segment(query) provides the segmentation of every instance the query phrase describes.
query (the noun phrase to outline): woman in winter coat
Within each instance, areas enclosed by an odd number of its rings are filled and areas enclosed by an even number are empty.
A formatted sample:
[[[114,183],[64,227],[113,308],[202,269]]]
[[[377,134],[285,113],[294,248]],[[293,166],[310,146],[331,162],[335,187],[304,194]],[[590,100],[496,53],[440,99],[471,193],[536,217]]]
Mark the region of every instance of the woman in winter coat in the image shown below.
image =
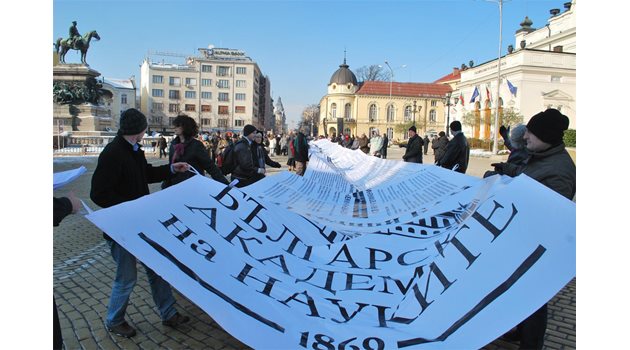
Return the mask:
[[[169,160],[171,164],[178,162],[186,162],[202,175],[207,171],[214,180],[229,185],[228,181],[211,159],[202,142],[195,137],[198,132],[198,125],[194,119],[184,114],[180,114],[173,120],[173,124],[176,137],[172,140],[169,152]],[[191,172],[177,173],[172,177],[166,180],[162,184],[162,189],[166,188],[176,184],[195,175]]]

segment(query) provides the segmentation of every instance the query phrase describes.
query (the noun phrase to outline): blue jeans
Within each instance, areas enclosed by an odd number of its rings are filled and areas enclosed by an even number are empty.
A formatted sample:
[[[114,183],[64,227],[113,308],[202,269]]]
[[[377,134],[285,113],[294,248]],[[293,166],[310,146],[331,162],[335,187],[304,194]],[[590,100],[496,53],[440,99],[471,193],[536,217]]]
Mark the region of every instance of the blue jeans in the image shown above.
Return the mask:
[[[112,256],[117,265],[116,276],[112,287],[112,291],[108,308],[106,322],[107,328],[121,324],[125,321],[124,317],[131,293],[137,281],[137,275],[136,258],[116,242],[108,240],[110,247]],[[175,301],[169,284],[149,268],[143,265],[147,273],[148,279],[151,289],[153,299],[159,311],[162,320],[166,320],[175,315],[177,311],[174,306]]]

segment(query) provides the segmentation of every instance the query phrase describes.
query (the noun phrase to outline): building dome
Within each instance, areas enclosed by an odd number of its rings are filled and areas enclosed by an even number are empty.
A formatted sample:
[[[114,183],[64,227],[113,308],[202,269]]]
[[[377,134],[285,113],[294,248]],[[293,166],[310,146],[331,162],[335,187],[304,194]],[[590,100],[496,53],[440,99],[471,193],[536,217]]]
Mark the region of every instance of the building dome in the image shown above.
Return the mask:
[[[344,57],[344,62],[336,72],[331,76],[330,80],[329,85],[335,83],[339,85],[343,85],[348,83],[352,83],[354,85],[358,85],[357,79],[354,73],[350,70],[348,64],[347,66],[346,62]]]

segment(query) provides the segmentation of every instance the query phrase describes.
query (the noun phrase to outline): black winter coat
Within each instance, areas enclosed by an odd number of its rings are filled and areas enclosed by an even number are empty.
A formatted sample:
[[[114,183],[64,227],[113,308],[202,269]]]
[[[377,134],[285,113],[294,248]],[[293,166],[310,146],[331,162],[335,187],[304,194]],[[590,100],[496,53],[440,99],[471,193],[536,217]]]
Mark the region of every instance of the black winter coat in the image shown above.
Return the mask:
[[[169,163],[185,162],[194,168],[200,175],[204,176],[206,170],[214,180],[225,184],[229,184],[229,182],[212,160],[207,151],[203,143],[197,139],[193,138],[189,138],[184,144],[184,153],[175,160],[173,160],[176,145],[181,143],[180,138],[176,136],[172,141],[169,150]],[[173,176],[162,183],[162,189],[179,183],[195,175],[189,171],[184,173],[177,173]]]
[[[309,158],[308,157],[308,152],[309,146],[306,139],[305,135],[301,132],[299,132],[296,137],[294,141],[294,145],[295,153],[294,157],[295,161],[304,162],[308,162]]]
[[[68,215],[72,213],[72,202],[66,197],[61,197],[59,198],[53,197],[53,226],[58,226],[61,221]]]
[[[280,168],[281,164],[273,160],[269,157],[267,152],[265,148],[260,144],[254,142],[251,147],[252,159],[255,165],[261,168],[265,168],[265,164],[275,168]],[[266,174],[260,174],[256,173],[254,176],[254,182],[264,178]]]
[[[451,170],[458,163],[458,167],[455,171],[462,173],[466,172],[469,160],[470,149],[466,138],[462,132],[461,132],[456,135],[448,142],[445,153],[438,161],[438,165]]]
[[[422,163],[422,150],[423,140],[417,134],[408,140],[405,153],[403,156],[403,160],[406,162],[418,163]]]
[[[251,149],[250,142],[243,137],[235,145],[233,150],[234,154],[233,155],[236,166],[232,173],[232,177],[236,178],[240,180],[248,180],[244,182],[251,183],[258,171],[258,167],[254,164]]]

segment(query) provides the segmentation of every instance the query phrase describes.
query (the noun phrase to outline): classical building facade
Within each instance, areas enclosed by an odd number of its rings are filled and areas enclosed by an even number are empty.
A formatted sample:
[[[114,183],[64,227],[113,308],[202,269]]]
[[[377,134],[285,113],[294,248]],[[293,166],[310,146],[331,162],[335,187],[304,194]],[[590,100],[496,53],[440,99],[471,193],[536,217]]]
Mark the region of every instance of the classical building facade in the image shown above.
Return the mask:
[[[215,130],[241,132],[245,124],[251,124],[262,129],[266,119],[271,118],[270,109],[267,104],[270,100],[270,87],[269,78],[263,76],[256,62],[239,50],[219,48],[201,48],[197,57],[188,57],[183,65],[152,62],[147,58],[143,63],[141,69],[141,110],[147,116],[151,130],[171,130],[171,121],[181,112],[197,120],[201,131],[210,131]]]
[[[430,134],[436,134],[440,131],[445,130],[446,124],[444,116],[444,96],[452,90],[448,85],[432,83],[405,83],[374,81],[358,82],[355,75],[349,68],[344,58],[344,63],[340,65],[338,70],[332,75],[328,85],[328,93],[320,100],[319,107],[320,114],[319,133],[326,136],[337,135],[341,133],[358,136],[362,134],[371,135],[372,131],[377,131],[381,134],[386,133],[390,140],[404,140],[408,138],[407,128],[415,123],[419,135]]]
[[[452,88],[450,118],[464,121],[464,115],[472,113],[474,120],[474,124],[465,124],[465,133],[474,138],[491,139],[494,133],[494,125],[491,121],[495,110],[495,104],[499,102],[499,116],[503,115],[507,108],[523,115],[526,124],[532,116],[548,108],[556,108],[569,117],[571,130],[576,128],[576,0],[569,3],[565,3],[565,10],[552,9],[547,24],[538,29],[532,27],[532,21],[526,16],[515,34],[515,44],[508,47],[508,53],[500,58],[500,69],[501,77],[499,95],[497,96],[497,85],[498,59],[483,63],[477,66],[455,68],[454,72],[437,80],[436,83],[446,84]],[[475,88],[479,95],[473,99]]]
[[[119,121],[121,113],[130,108],[136,108],[136,89],[135,78],[131,77],[130,79],[119,79],[101,78],[102,92],[103,92],[100,103],[111,111],[112,121],[112,129],[116,131],[119,127]]]

